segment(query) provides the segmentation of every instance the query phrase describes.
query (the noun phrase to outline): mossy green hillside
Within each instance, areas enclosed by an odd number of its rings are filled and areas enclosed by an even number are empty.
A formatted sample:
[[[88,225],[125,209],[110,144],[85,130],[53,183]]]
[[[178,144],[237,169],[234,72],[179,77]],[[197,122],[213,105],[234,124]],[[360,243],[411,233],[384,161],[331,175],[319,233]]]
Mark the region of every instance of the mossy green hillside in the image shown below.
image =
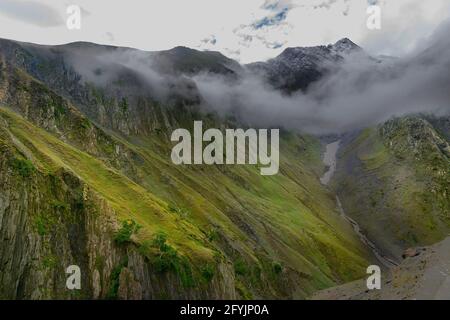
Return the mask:
[[[399,257],[406,247],[431,244],[443,239],[450,231],[450,202],[448,196],[450,189],[450,180],[448,172],[450,161],[445,151],[448,142],[436,132],[430,123],[419,117],[406,117],[389,121],[378,128],[372,128],[364,130],[341,150],[338,165],[336,185],[344,207],[349,215],[358,221],[368,236],[387,252]]]
[[[299,289],[297,297],[303,297],[317,289],[357,278],[362,275],[367,264],[365,250],[338,217],[333,197],[319,184],[317,175],[301,160],[306,148],[313,157],[318,145],[295,135],[282,140],[280,174],[272,177],[262,177],[257,166],[175,166],[170,161],[170,143],[159,137],[134,137],[126,138],[115,135],[111,137],[138,155],[139,161],[132,162],[135,175],[129,178],[120,170],[58,139],[55,135],[38,128],[14,113],[2,108],[1,116],[8,124],[7,131],[20,141],[24,153],[28,154],[37,170],[49,174],[63,168],[72,172],[98,193],[116,210],[119,232],[121,221],[133,220],[142,227],[133,235],[125,234],[125,240],[144,247],[141,251],[148,255],[150,260],[155,256],[154,246],[145,251],[145,244],[161,232],[167,235],[167,243],[177,252],[175,256],[193,267],[204,280],[210,278],[218,259],[228,261],[243,261],[252,271],[236,275],[238,288],[244,286],[252,295],[281,297]],[[46,219],[36,222],[41,233],[46,231]],[[274,272],[273,265],[279,263],[283,266],[281,272]]]

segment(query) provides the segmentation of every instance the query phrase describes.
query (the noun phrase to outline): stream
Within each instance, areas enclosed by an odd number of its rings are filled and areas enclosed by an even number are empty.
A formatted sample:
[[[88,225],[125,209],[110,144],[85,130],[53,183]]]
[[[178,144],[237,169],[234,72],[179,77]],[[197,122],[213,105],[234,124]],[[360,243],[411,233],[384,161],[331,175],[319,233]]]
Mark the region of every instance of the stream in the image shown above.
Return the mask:
[[[341,217],[351,224],[353,229],[360,239],[372,252],[377,259],[385,266],[389,268],[399,264],[382,254],[375,244],[368,239],[361,231],[361,229],[358,223],[347,215],[346,214],[343,208],[340,199],[336,194],[336,201]],[[340,144],[340,140],[333,142],[326,145],[326,150],[323,157],[323,163],[329,168],[320,179],[320,182],[324,185],[328,185],[336,170],[337,153]]]

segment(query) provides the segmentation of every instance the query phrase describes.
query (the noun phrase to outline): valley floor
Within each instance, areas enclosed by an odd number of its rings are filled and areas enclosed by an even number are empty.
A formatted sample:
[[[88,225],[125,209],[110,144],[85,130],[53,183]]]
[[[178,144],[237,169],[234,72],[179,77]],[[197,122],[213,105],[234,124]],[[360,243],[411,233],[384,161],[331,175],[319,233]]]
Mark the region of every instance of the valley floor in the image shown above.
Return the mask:
[[[402,256],[403,260],[398,263],[369,239],[361,229],[359,224],[345,213],[338,196],[336,196],[338,207],[342,217],[350,223],[361,240],[373,253],[383,268],[381,278],[381,289],[369,290],[365,278],[317,292],[310,298],[314,300],[396,300],[410,299],[431,300],[450,300],[450,236],[440,242],[430,246],[425,246],[407,249]],[[328,169],[321,179],[322,184],[328,185],[332,179],[337,167],[337,154],[341,141],[336,141],[327,145],[323,160]]]
[[[361,228],[357,222],[346,214],[338,195],[336,195],[336,203],[341,217],[347,222],[351,225],[355,233],[361,241],[363,245],[367,247],[369,251],[373,252],[374,261],[378,261],[382,267],[388,268],[399,265],[394,259],[389,257],[386,253],[382,252],[361,230]],[[320,179],[321,183],[326,186],[329,184],[336,170],[337,154],[341,141],[337,139],[337,141],[330,143],[326,145],[326,149],[323,156],[323,162],[328,168],[327,170]]]
[[[450,237],[435,245],[427,247],[422,247],[410,250],[412,256],[405,258],[401,264],[397,267],[392,268],[389,272],[382,275],[382,282],[380,290],[368,290],[365,279],[358,280],[344,285],[320,291],[311,298],[317,300],[372,300],[376,299],[389,300],[401,300],[405,299],[412,300],[450,300]]]

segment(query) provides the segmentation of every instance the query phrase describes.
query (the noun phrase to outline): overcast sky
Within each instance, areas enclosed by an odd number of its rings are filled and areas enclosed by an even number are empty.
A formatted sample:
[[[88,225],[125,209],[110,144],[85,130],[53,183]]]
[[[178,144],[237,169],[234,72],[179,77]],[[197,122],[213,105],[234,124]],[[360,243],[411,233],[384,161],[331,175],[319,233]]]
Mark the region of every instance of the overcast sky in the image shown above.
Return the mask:
[[[133,47],[145,50],[162,50],[182,45],[198,49],[216,50],[243,63],[264,60],[276,56],[286,47],[315,45],[332,43],[346,36],[373,54],[383,54],[401,56],[412,50],[450,16],[450,0],[254,0],[73,0],[0,0],[0,37],[44,44],[58,44],[82,40],[99,43]],[[368,4],[375,2],[381,7],[381,30],[369,30],[366,26]],[[74,4],[81,6],[81,30],[70,30],[66,27],[67,7]]]

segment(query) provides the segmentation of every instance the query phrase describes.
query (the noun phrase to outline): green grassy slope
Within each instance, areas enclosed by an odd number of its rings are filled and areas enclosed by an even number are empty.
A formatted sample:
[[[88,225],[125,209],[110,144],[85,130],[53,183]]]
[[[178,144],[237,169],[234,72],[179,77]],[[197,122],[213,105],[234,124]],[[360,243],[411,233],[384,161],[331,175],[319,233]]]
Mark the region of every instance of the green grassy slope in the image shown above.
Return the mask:
[[[139,157],[128,159],[127,166],[133,166],[132,170],[121,170],[59,139],[55,135],[40,129],[12,111],[1,107],[1,117],[7,124],[7,130],[22,147],[26,156],[40,172],[50,173],[62,167],[72,172],[83,180],[115,209],[118,221],[132,219],[142,226],[133,241],[142,248],[160,232],[165,232],[168,242],[182,256],[187,258],[195,271],[201,274],[201,266],[211,265],[213,270],[218,258],[234,264],[236,276],[236,286],[242,297],[304,297],[317,289],[354,279],[362,275],[367,264],[366,253],[348,227],[338,218],[333,197],[319,184],[317,176],[307,165],[312,159],[318,156],[319,144],[314,139],[288,135],[282,137],[280,174],[270,177],[260,176],[258,168],[249,166],[174,166],[169,159],[171,145],[159,137],[110,137]],[[151,249],[140,251],[152,258],[154,253]],[[132,179],[125,174],[129,171],[134,172]]]
[[[344,147],[339,156],[336,184],[337,189],[347,213],[360,223],[366,234],[385,251],[399,258],[406,247],[432,244],[443,239],[450,231],[450,203],[449,196],[450,181],[448,170],[450,163],[448,141],[436,131],[430,123],[420,117],[407,117],[389,121],[378,128],[366,129]]]

